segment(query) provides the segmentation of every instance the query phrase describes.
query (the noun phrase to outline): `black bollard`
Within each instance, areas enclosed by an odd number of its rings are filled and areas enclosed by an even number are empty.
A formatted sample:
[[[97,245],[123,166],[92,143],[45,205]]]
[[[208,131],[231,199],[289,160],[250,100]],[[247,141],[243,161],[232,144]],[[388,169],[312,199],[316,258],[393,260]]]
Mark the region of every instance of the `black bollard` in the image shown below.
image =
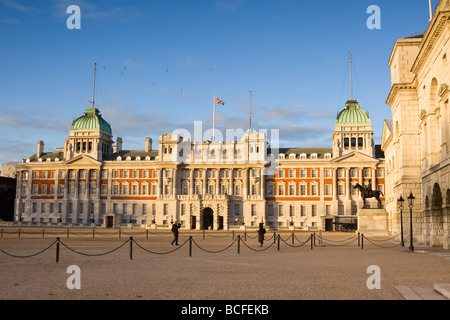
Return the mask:
[[[60,239],[59,237],[55,238],[57,239],[56,246],[56,263],[59,263],[59,257],[60,243]]]
[[[192,254],[192,236],[189,236],[189,255],[191,258]]]
[[[360,234],[358,231],[358,247],[360,247]]]
[[[294,245],[294,232],[292,232],[292,245]]]
[[[238,243],[237,247],[238,249],[237,250],[239,255],[240,253],[240,242],[241,238],[240,240],[240,235],[238,235],[238,240],[237,238]]]
[[[311,246],[311,250],[313,250],[314,241],[313,238],[313,234],[310,235]]]
[[[278,251],[280,251],[280,234],[278,234],[277,240],[278,238],[277,247]]]
[[[361,237],[361,249],[363,249],[364,238],[364,234],[362,234]]]
[[[129,242],[130,240],[130,260],[134,259],[133,258],[133,246],[132,248],[133,241],[133,237],[130,237]]]

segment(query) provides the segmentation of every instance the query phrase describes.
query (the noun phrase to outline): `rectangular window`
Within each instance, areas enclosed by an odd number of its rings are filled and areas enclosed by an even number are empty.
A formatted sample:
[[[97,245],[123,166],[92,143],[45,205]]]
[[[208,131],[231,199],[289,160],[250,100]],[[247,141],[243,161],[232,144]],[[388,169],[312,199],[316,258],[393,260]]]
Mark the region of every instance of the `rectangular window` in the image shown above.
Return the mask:
[[[268,216],[272,217],[273,215],[273,205],[271,204],[269,205],[268,206]]]
[[[356,147],[356,138],[351,138],[351,147]]]
[[[307,195],[307,185],[303,184],[300,186],[300,195],[304,196]]]
[[[345,195],[345,186],[343,184],[339,184],[338,187],[338,195]]]
[[[349,138],[344,138],[344,148],[348,148],[349,146]]]
[[[240,206],[239,204],[235,204],[234,207],[234,212],[235,216],[239,216],[240,214]]]
[[[285,193],[285,186],[281,184],[279,185],[278,186],[278,195],[284,195]]]
[[[181,215],[185,215],[186,211],[186,204],[181,204]]]
[[[305,216],[306,216],[306,207],[305,205],[301,205],[300,208],[300,213],[302,217]]]
[[[315,217],[317,214],[317,205],[312,205],[311,208],[311,213],[312,217]]]
[[[291,178],[295,178],[296,176],[296,174],[295,169],[290,169],[289,172],[289,177]]]
[[[325,195],[329,196],[332,195],[332,185],[325,185]]]
[[[294,217],[295,213],[295,209],[294,205],[290,205],[289,210],[290,212],[289,213],[290,217]]]
[[[166,215],[168,214],[168,204],[163,204],[163,214]]]
[[[142,214],[145,215],[147,214],[147,204],[142,204]]]
[[[283,216],[283,205],[279,205],[278,208],[278,216],[281,216],[279,217]]]
[[[313,184],[312,186],[311,184],[311,195],[315,196],[318,195],[318,185]]]
[[[255,216],[256,214],[256,206],[257,205],[253,204],[251,206],[251,216]]]
[[[38,203],[34,202],[32,204],[32,213],[37,213],[37,204]]]
[[[291,184],[290,186],[289,184],[289,195],[292,196],[296,195],[296,186]]]
[[[358,138],[358,147],[363,147],[363,138]]]

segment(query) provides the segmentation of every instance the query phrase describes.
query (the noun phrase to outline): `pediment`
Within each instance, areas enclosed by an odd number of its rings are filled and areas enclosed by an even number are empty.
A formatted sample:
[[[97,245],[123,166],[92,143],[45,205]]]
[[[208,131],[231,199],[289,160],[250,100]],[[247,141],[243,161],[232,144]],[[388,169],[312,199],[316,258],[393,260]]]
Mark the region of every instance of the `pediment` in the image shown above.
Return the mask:
[[[371,163],[375,163],[379,162],[379,160],[362,153],[355,151],[354,151],[340,157],[333,159],[333,162],[337,162],[339,163],[343,162],[348,163],[359,163],[363,162],[366,163],[370,162]]]
[[[85,155],[79,155],[65,162],[66,165],[70,165],[83,166],[99,166],[103,163],[89,156]]]

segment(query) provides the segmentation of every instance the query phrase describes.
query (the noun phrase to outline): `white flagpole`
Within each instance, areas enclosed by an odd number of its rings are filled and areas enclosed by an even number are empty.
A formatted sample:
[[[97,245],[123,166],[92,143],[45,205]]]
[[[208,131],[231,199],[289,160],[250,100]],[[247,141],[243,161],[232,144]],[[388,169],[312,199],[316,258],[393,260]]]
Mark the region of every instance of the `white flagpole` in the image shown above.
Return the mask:
[[[214,94],[213,103],[213,137],[212,139],[214,143],[215,141],[215,109],[216,101],[216,97]]]
[[[432,0],[429,0],[429,4],[430,16],[430,20],[429,21],[433,20],[432,19],[433,14],[432,7]]]

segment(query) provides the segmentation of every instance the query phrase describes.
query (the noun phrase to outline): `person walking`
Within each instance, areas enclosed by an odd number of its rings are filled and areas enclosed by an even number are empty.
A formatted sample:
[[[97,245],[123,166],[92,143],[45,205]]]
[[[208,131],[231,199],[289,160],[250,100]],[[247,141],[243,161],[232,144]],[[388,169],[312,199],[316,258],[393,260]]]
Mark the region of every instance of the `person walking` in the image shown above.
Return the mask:
[[[172,247],[174,243],[178,246],[179,229],[181,226],[181,224],[178,224],[174,223],[171,230],[174,236],[174,238],[171,243]]]
[[[264,246],[263,245],[264,240],[264,236],[266,232],[265,228],[264,227],[263,223],[261,223],[259,224],[258,235],[258,242],[260,243],[260,247]]]

